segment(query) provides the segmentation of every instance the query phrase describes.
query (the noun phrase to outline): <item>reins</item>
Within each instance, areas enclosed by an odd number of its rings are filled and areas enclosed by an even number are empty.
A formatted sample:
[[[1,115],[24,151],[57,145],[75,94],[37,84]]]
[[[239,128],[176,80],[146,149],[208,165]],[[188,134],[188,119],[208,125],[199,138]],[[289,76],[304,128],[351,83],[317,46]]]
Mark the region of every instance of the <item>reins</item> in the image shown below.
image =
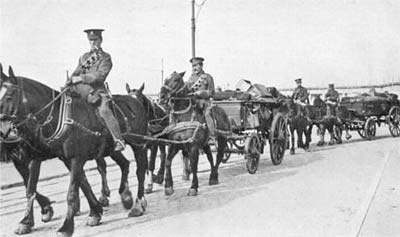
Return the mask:
[[[54,103],[64,94],[70,89],[70,87],[66,87],[56,96],[55,97],[55,92],[53,89],[53,99],[43,107],[41,109],[34,113],[29,113],[24,120],[23,120],[14,126],[19,127],[23,125],[32,119],[36,120],[36,116],[40,114],[45,111],[45,110],[51,106],[52,106],[51,110],[49,115],[44,123],[44,125],[50,122],[52,118],[51,114],[54,109]]]

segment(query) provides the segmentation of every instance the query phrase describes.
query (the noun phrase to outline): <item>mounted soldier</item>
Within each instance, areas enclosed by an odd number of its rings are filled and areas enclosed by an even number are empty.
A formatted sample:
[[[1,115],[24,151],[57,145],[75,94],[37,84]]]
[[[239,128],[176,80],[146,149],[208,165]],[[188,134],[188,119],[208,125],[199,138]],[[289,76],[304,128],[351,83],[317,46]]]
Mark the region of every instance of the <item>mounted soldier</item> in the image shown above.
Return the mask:
[[[203,67],[204,58],[200,57],[195,57],[189,60],[192,65],[192,74],[186,83],[187,88],[191,91],[196,101],[197,108],[204,114],[207,122],[207,126],[209,127],[209,131],[213,134],[215,126],[209,107],[210,107],[210,99],[214,97],[215,92],[214,79],[210,74],[204,72]]]
[[[108,75],[112,68],[111,56],[102,50],[101,46],[103,38],[102,37],[102,33],[103,29],[88,29],[83,31],[88,34],[87,35],[90,45],[91,50],[80,57],[76,70],[72,73],[71,78],[68,79],[67,84],[70,83],[74,84],[76,91],[80,94],[83,99],[87,99],[87,102],[97,107],[100,116],[104,121],[113,138],[115,145],[115,151],[122,151],[125,147],[125,143],[121,135],[119,124],[110,107],[110,103],[112,99],[106,88],[104,83]]]
[[[339,93],[335,90],[334,85],[335,84],[328,84],[329,88],[325,95],[325,98],[327,106],[327,116],[332,116],[330,115],[336,116],[336,110],[338,106],[339,100]]]
[[[298,107],[297,114],[297,116],[300,116],[302,113],[304,116],[304,107],[309,104],[309,100],[308,96],[309,94],[307,90],[307,89],[302,86],[302,79],[300,78],[296,79],[295,80],[297,86],[294,90],[292,96],[292,98],[294,102]]]

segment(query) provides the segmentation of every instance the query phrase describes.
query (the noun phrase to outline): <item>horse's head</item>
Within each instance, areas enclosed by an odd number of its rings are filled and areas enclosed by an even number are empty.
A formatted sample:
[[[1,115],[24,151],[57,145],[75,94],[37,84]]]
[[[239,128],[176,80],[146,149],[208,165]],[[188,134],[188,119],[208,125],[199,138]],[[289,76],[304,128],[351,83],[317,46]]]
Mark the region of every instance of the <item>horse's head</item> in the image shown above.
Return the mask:
[[[21,97],[20,93],[20,89],[18,85],[17,79],[15,75],[11,66],[9,68],[9,76],[5,75],[3,72],[1,64],[0,65],[0,120],[0,141],[7,143],[15,142],[20,140],[15,124],[16,116]]]
[[[131,89],[128,83],[126,83],[126,89],[128,94],[139,101],[142,104],[146,107],[147,105],[148,107],[147,100],[147,99],[143,93],[143,91],[145,87],[144,82],[139,89],[134,89],[136,88]]]
[[[177,73],[178,72],[173,72],[169,77],[165,79],[164,84],[161,88],[160,93],[160,101],[163,105],[167,101],[168,101],[170,97],[177,97],[184,96],[186,92],[185,89],[185,84],[183,79],[185,72]]]

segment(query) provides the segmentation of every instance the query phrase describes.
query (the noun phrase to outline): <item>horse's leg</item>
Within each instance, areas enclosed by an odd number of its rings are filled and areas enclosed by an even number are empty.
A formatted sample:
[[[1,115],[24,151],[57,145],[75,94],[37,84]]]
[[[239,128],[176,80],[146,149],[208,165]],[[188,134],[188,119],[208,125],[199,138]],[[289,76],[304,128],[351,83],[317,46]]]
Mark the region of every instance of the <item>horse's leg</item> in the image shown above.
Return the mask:
[[[188,180],[190,179],[190,175],[191,171],[189,161],[190,163],[190,159],[187,150],[186,152],[184,148],[182,151],[182,161],[183,167],[182,180]]]
[[[291,139],[291,143],[290,154],[295,154],[295,137],[294,128],[291,124],[290,129]]]
[[[160,156],[160,165],[159,169],[157,173],[156,180],[155,182],[159,183],[157,184],[162,184],[164,180],[165,166],[166,154],[165,145],[163,144],[159,144]]]
[[[70,182],[67,195],[67,203],[68,205],[66,217],[63,224],[59,230],[57,231],[59,235],[64,236],[71,236],[74,231],[74,219],[77,203],[79,199],[79,185],[87,198],[89,204],[90,210],[89,218],[87,222],[88,225],[93,226],[99,225],[102,213],[102,206],[97,200],[86,178],[83,168],[85,162],[81,158],[77,157],[72,159],[68,165],[70,169]]]
[[[211,171],[209,179],[209,185],[219,184],[218,183],[218,175],[215,175],[214,172],[215,165],[214,164],[212,152],[210,147],[207,142],[207,144],[204,147],[203,145],[203,150],[206,155],[208,160],[210,164],[210,169]],[[219,149],[219,145],[218,143],[218,147]]]
[[[102,206],[109,206],[109,202],[108,198],[110,195],[110,191],[108,185],[107,178],[106,173],[107,175],[106,169],[107,165],[105,161],[104,157],[102,157],[96,159],[97,167],[98,171],[100,174],[102,182],[101,192],[101,196],[99,198],[99,202],[100,202]]]
[[[24,218],[20,221],[18,228],[15,231],[16,234],[23,234],[30,233],[32,228],[34,225],[33,204],[36,197],[36,190],[38,179],[39,178],[41,161],[35,159],[31,160],[30,159],[28,170],[28,177],[26,188],[26,193],[27,203],[26,210]]]
[[[328,131],[330,135],[330,140],[328,144],[330,145],[334,145],[335,143],[335,138],[333,129],[334,125],[335,124],[331,123],[327,126],[328,130]]]
[[[150,155],[147,170],[147,178],[148,176],[147,188],[145,189],[145,193],[147,194],[152,192],[153,188],[153,184],[155,177],[154,173],[155,167],[155,162],[157,153],[157,149],[158,147],[156,143],[151,143],[147,149],[148,150],[150,150]]]
[[[165,165],[166,174],[165,175],[165,181],[164,185],[165,187],[164,191],[166,196],[172,195],[174,192],[173,185],[173,181],[171,169],[172,161],[175,155],[177,154],[178,150],[177,145],[175,145],[171,144],[170,146],[169,144],[168,154],[166,158]]]
[[[128,215],[130,217],[135,217],[143,215],[147,207],[147,202],[144,196],[144,185],[147,167],[147,151],[146,147],[132,146],[134,153],[136,164],[136,174],[138,182],[138,186],[137,197],[135,201],[135,203]]]
[[[304,132],[305,134],[306,139],[305,144],[305,149],[308,150],[310,146],[311,138],[312,129],[312,125],[310,125],[306,127]]]
[[[348,140],[352,138],[352,135],[350,134],[348,126],[344,125],[345,127],[346,136],[346,140]]]
[[[320,146],[324,145],[325,141],[324,143],[325,127],[325,125],[323,125],[322,122],[319,126],[319,135],[320,139],[317,144],[319,146]]]
[[[192,173],[192,184],[190,190],[189,188],[188,196],[197,196],[198,190],[198,180],[197,173],[199,157],[199,148],[194,144],[188,149],[190,149],[189,156],[190,160],[190,164]]]
[[[130,190],[129,189],[129,184],[128,179],[130,163],[126,158],[121,152],[114,152],[109,156],[117,163],[121,170],[121,180],[119,189],[119,193],[121,198],[121,201],[125,209],[129,209],[132,207],[133,203],[132,195]]]
[[[42,222],[49,222],[52,218],[54,214],[53,208],[51,206],[51,202],[49,198],[43,195],[36,191],[36,199],[39,204],[41,208],[42,219],[41,217]],[[19,173],[23,179],[24,184],[26,189],[28,183],[29,175],[29,170],[26,164],[21,162],[21,163],[16,160],[13,160],[14,165]]]
[[[303,137],[303,129],[299,127],[296,129],[297,137],[297,147],[300,148],[304,148]]]
[[[211,185],[218,184],[219,182],[218,173],[219,165],[221,164],[225,151],[225,149],[227,145],[227,140],[225,137],[219,136],[217,137],[218,147],[217,152],[216,163],[214,167],[211,171],[211,173],[209,183]],[[207,144],[209,152],[210,152],[212,159],[212,155],[211,150],[208,144]]]

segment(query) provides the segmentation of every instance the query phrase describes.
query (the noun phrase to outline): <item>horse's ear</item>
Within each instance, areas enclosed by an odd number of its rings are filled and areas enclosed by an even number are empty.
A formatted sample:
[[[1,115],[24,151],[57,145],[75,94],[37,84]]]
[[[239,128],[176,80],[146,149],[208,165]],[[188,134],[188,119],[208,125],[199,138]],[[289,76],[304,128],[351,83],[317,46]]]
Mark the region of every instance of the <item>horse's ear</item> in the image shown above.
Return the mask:
[[[126,83],[126,89],[127,93],[130,93],[131,91],[130,87],[128,83]]]
[[[14,78],[15,76],[15,75],[11,66],[9,66],[9,77],[10,77]]]
[[[186,72],[187,71],[185,71],[178,74],[182,77],[184,77],[184,76]]]
[[[141,87],[137,90],[141,92],[139,93],[142,93],[145,87],[145,85],[146,84],[142,83]]]

